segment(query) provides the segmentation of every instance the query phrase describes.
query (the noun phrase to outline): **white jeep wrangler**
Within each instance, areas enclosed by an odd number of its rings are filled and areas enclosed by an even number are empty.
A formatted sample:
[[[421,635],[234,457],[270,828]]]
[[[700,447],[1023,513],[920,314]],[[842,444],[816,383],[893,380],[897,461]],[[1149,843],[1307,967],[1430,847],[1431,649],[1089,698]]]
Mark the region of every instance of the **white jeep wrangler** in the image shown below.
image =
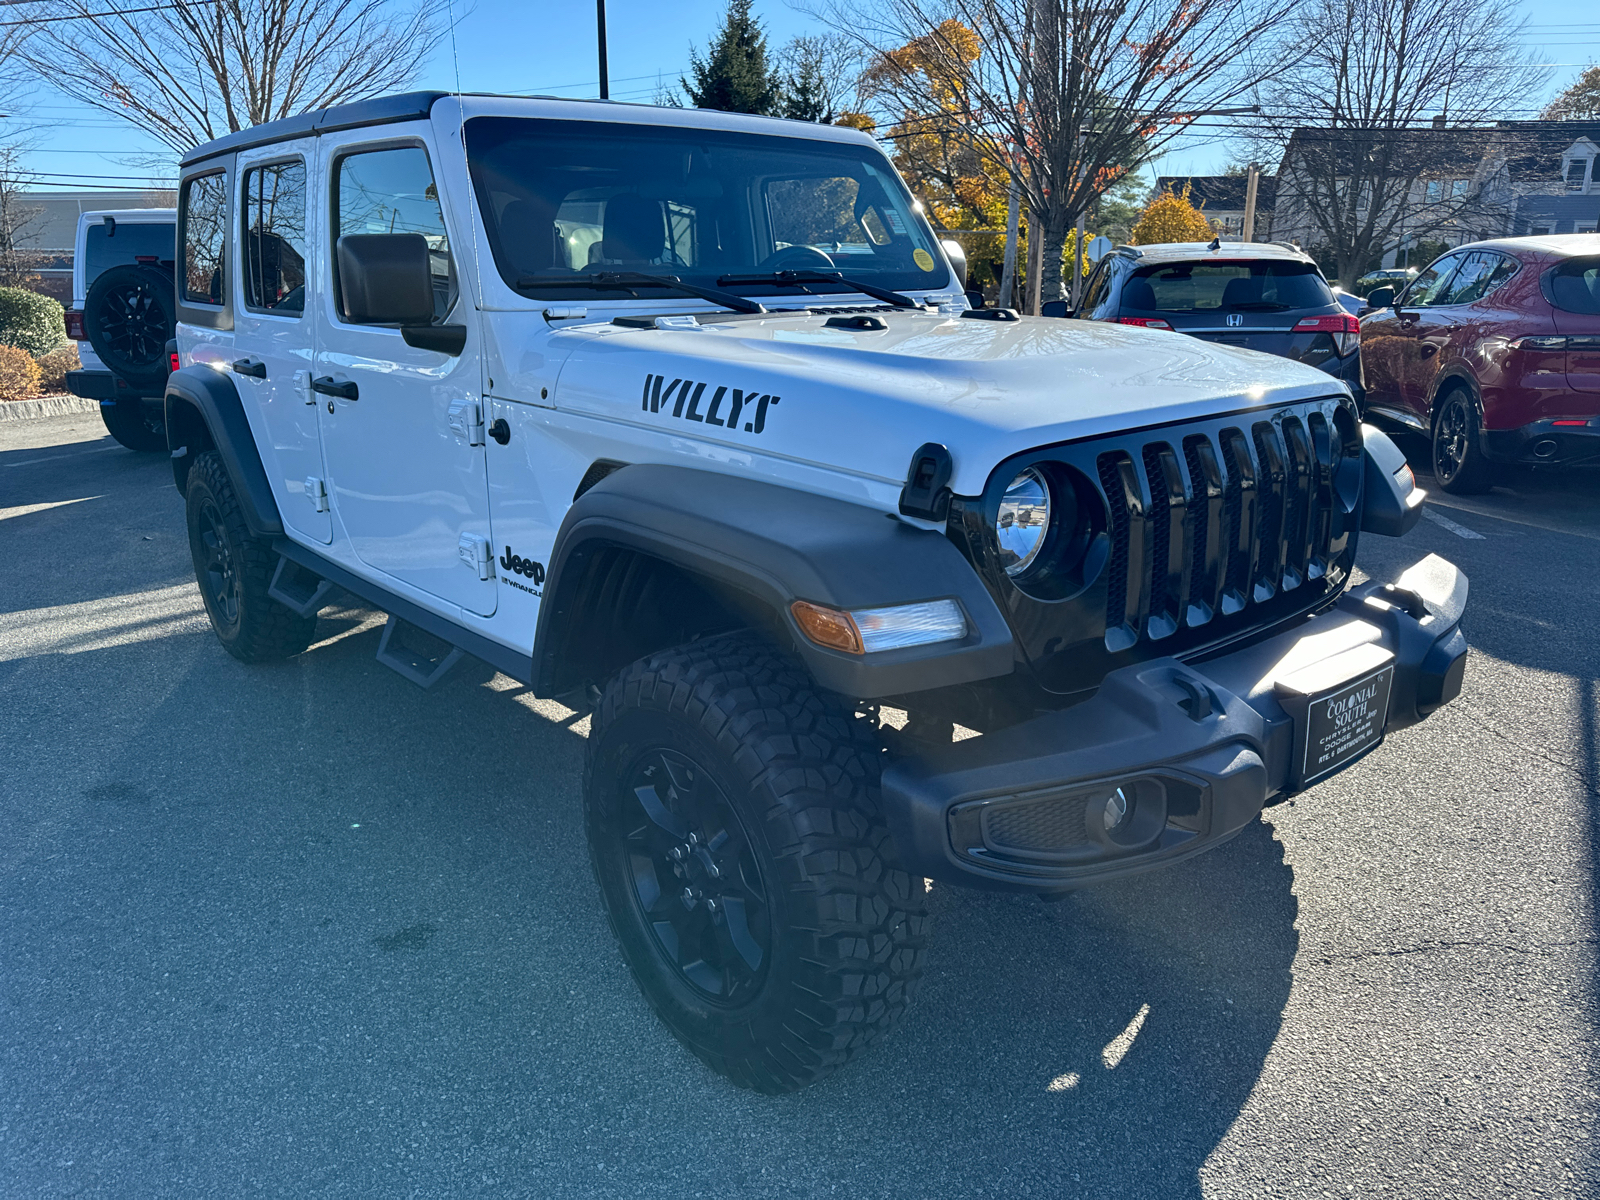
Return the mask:
[[[616,937],[648,1000],[679,1039],[738,1084],[776,1093],[813,1082],[883,1035],[904,1012],[926,955],[925,880],[1053,895],[1180,861],[1228,840],[1273,801],[1309,787],[1457,695],[1465,663],[1465,578],[1432,555],[1392,582],[1349,587],[1359,532],[1405,533],[1423,500],[1394,445],[1360,423],[1344,383],[1288,360],[1131,327],[968,310],[945,250],[877,145],[849,129],[692,110],[426,93],[352,104],[254,128],[199,147],[182,160],[177,332],[182,364],[165,388],[167,429],[202,594],[219,639],[247,663],[300,653],[336,588],[391,614],[378,655],[424,687],[466,652],[548,696],[592,712],[584,800],[592,865]]]

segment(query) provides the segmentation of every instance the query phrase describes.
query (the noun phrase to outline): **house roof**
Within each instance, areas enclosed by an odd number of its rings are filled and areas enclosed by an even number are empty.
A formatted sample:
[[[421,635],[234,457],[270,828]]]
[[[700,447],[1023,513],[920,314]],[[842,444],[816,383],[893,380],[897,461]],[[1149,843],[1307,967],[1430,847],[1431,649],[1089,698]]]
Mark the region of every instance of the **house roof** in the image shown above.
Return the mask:
[[[1156,182],[1156,194],[1169,190],[1181,194],[1186,184],[1190,189],[1189,199],[1196,208],[1208,209],[1212,212],[1244,210],[1247,180],[1245,175],[1222,175],[1218,176],[1187,176],[1159,177]],[[1257,201],[1257,213],[1267,213],[1273,210],[1276,191],[1276,176],[1263,174],[1258,180]]]
[[[1421,176],[1471,177],[1486,158],[1504,156],[1511,183],[1556,182],[1561,179],[1562,154],[1583,137],[1600,144],[1600,121],[1503,121],[1490,125],[1456,126],[1393,129],[1381,127],[1295,128],[1285,155],[1286,162],[1299,150],[1310,155],[1331,151],[1342,158],[1365,153],[1380,140],[1400,144],[1404,153],[1421,161]],[[1341,162],[1340,174],[1347,169]]]

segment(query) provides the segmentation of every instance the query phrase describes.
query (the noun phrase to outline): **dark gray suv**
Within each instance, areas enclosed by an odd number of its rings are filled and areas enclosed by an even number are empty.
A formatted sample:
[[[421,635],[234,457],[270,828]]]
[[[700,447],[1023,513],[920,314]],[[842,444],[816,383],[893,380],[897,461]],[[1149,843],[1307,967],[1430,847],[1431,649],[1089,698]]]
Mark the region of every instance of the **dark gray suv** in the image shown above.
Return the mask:
[[[1277,243],[1223,243],[1217,241],[1117,247],[1095,266],[1076,315],[1062,302],[1046,306],[1045,315],[1069,316],[1176,331],[1207,340],[1286,357],[1321,369],[1349,384],[1359,400],[1362,393],[1358,320],[1340,305],[1313,259],[1295,248]]]

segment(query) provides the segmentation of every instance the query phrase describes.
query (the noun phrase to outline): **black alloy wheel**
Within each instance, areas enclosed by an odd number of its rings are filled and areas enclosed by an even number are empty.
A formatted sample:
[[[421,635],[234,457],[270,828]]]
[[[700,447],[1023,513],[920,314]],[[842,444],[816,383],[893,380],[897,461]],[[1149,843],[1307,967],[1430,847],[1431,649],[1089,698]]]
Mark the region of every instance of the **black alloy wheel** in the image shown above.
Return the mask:
[[[240,610],[240,584],[222,515],[214,499],[207,495],[200,505],[198,515],[198,535],[204,555],[202,582],[212,612],[230,627],[238,626]]]
[[[1456,389],[1446,397],[1435,419],[1432,443],[1434,474],[1443,490],[1455,494],[1479,494],[1489,491],[1493,484],[1493,467],[1484,457],[1479,445],[1476,412],[1466,391]]]
[[[678,750],[657,746],[640,754],[629,774],[617,811],[621,824],[616,847],[626,858],[633,899],[660,952],[686,984],[712,1004],[736,1005],[759,990],[772,954],[771,910],[765,883],[738,816],[711,774]]]
[[[881,747],[875,724],[814,685],[799,662],[755,634],[740,631],[648,654],[612,677],[591,720],[583,798],[590,859],[612,931],[645,997],[674,1036],[701,1059],[739,1085],[768,1093],[793,1092],[837,1069],[885,1035],[905,1013],[923,966],[927,920],[924,881],[903,868],[877,803]]]
[[[314,638],[316,616],[302,617],[270,596],[270,582],[279,560],[269,538],[254,536],[248,528],[230,478],[215,450],[196,454],[186,485],[186,522],[196,580],[212,627],[222,645],[236,658],[251,663],[280,660],[303,651]]]
[[[84,307],[84,327],[93,348],[107,368],[137,389],[160,389],[168,373],[166,345],[175,333],[175,302],[173,276],[156,266],[124,264],[107,269],[90,288]]]

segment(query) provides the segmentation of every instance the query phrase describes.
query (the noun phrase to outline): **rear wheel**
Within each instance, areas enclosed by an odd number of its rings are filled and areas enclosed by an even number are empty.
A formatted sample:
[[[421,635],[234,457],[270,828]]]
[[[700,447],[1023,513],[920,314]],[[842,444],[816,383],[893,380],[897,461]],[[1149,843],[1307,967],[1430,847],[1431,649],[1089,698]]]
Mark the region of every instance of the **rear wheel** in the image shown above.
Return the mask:
[[[168,447],[164,421],[147,414],[142,403],[135,399],[100,404],[100,413],[107,430],[116,441],[128,449],[141,452],[165,451]]]
[[[926,919],[924,882],[902,869],[877,806],[878,748],[869,724],[814,689],[798,665],[756,637],[735,633],[648,656],[619,673],[607,687],[591,728],[584,804],[591,857],[612,929],[645,996],[673,1034],[704,1061],[740,1085],[771,1094],[796,1090],[827,1075],[885,1034],[902,1017],[923,967]]]
[[[186,502],[188,530],[196,577],[214,631],[228,652],[243,661],[252,663],[283,659],[306,649],[315,633],[316,617],[302,618],[266,594],[278,559],[266,539],[253,537],[245,524],[231,480],[216,453],[209,451],[199,454],[189,474]]]
[[[1484,455],[1479,434],[1479,425],[1475,408],[1467,392],[1458,388],[1447,395],[1436,413],[1432,441],[1434,475],[1443,489],[1451,494],[1479,494],[1490,491],[1494,482],[1494,466]]]

